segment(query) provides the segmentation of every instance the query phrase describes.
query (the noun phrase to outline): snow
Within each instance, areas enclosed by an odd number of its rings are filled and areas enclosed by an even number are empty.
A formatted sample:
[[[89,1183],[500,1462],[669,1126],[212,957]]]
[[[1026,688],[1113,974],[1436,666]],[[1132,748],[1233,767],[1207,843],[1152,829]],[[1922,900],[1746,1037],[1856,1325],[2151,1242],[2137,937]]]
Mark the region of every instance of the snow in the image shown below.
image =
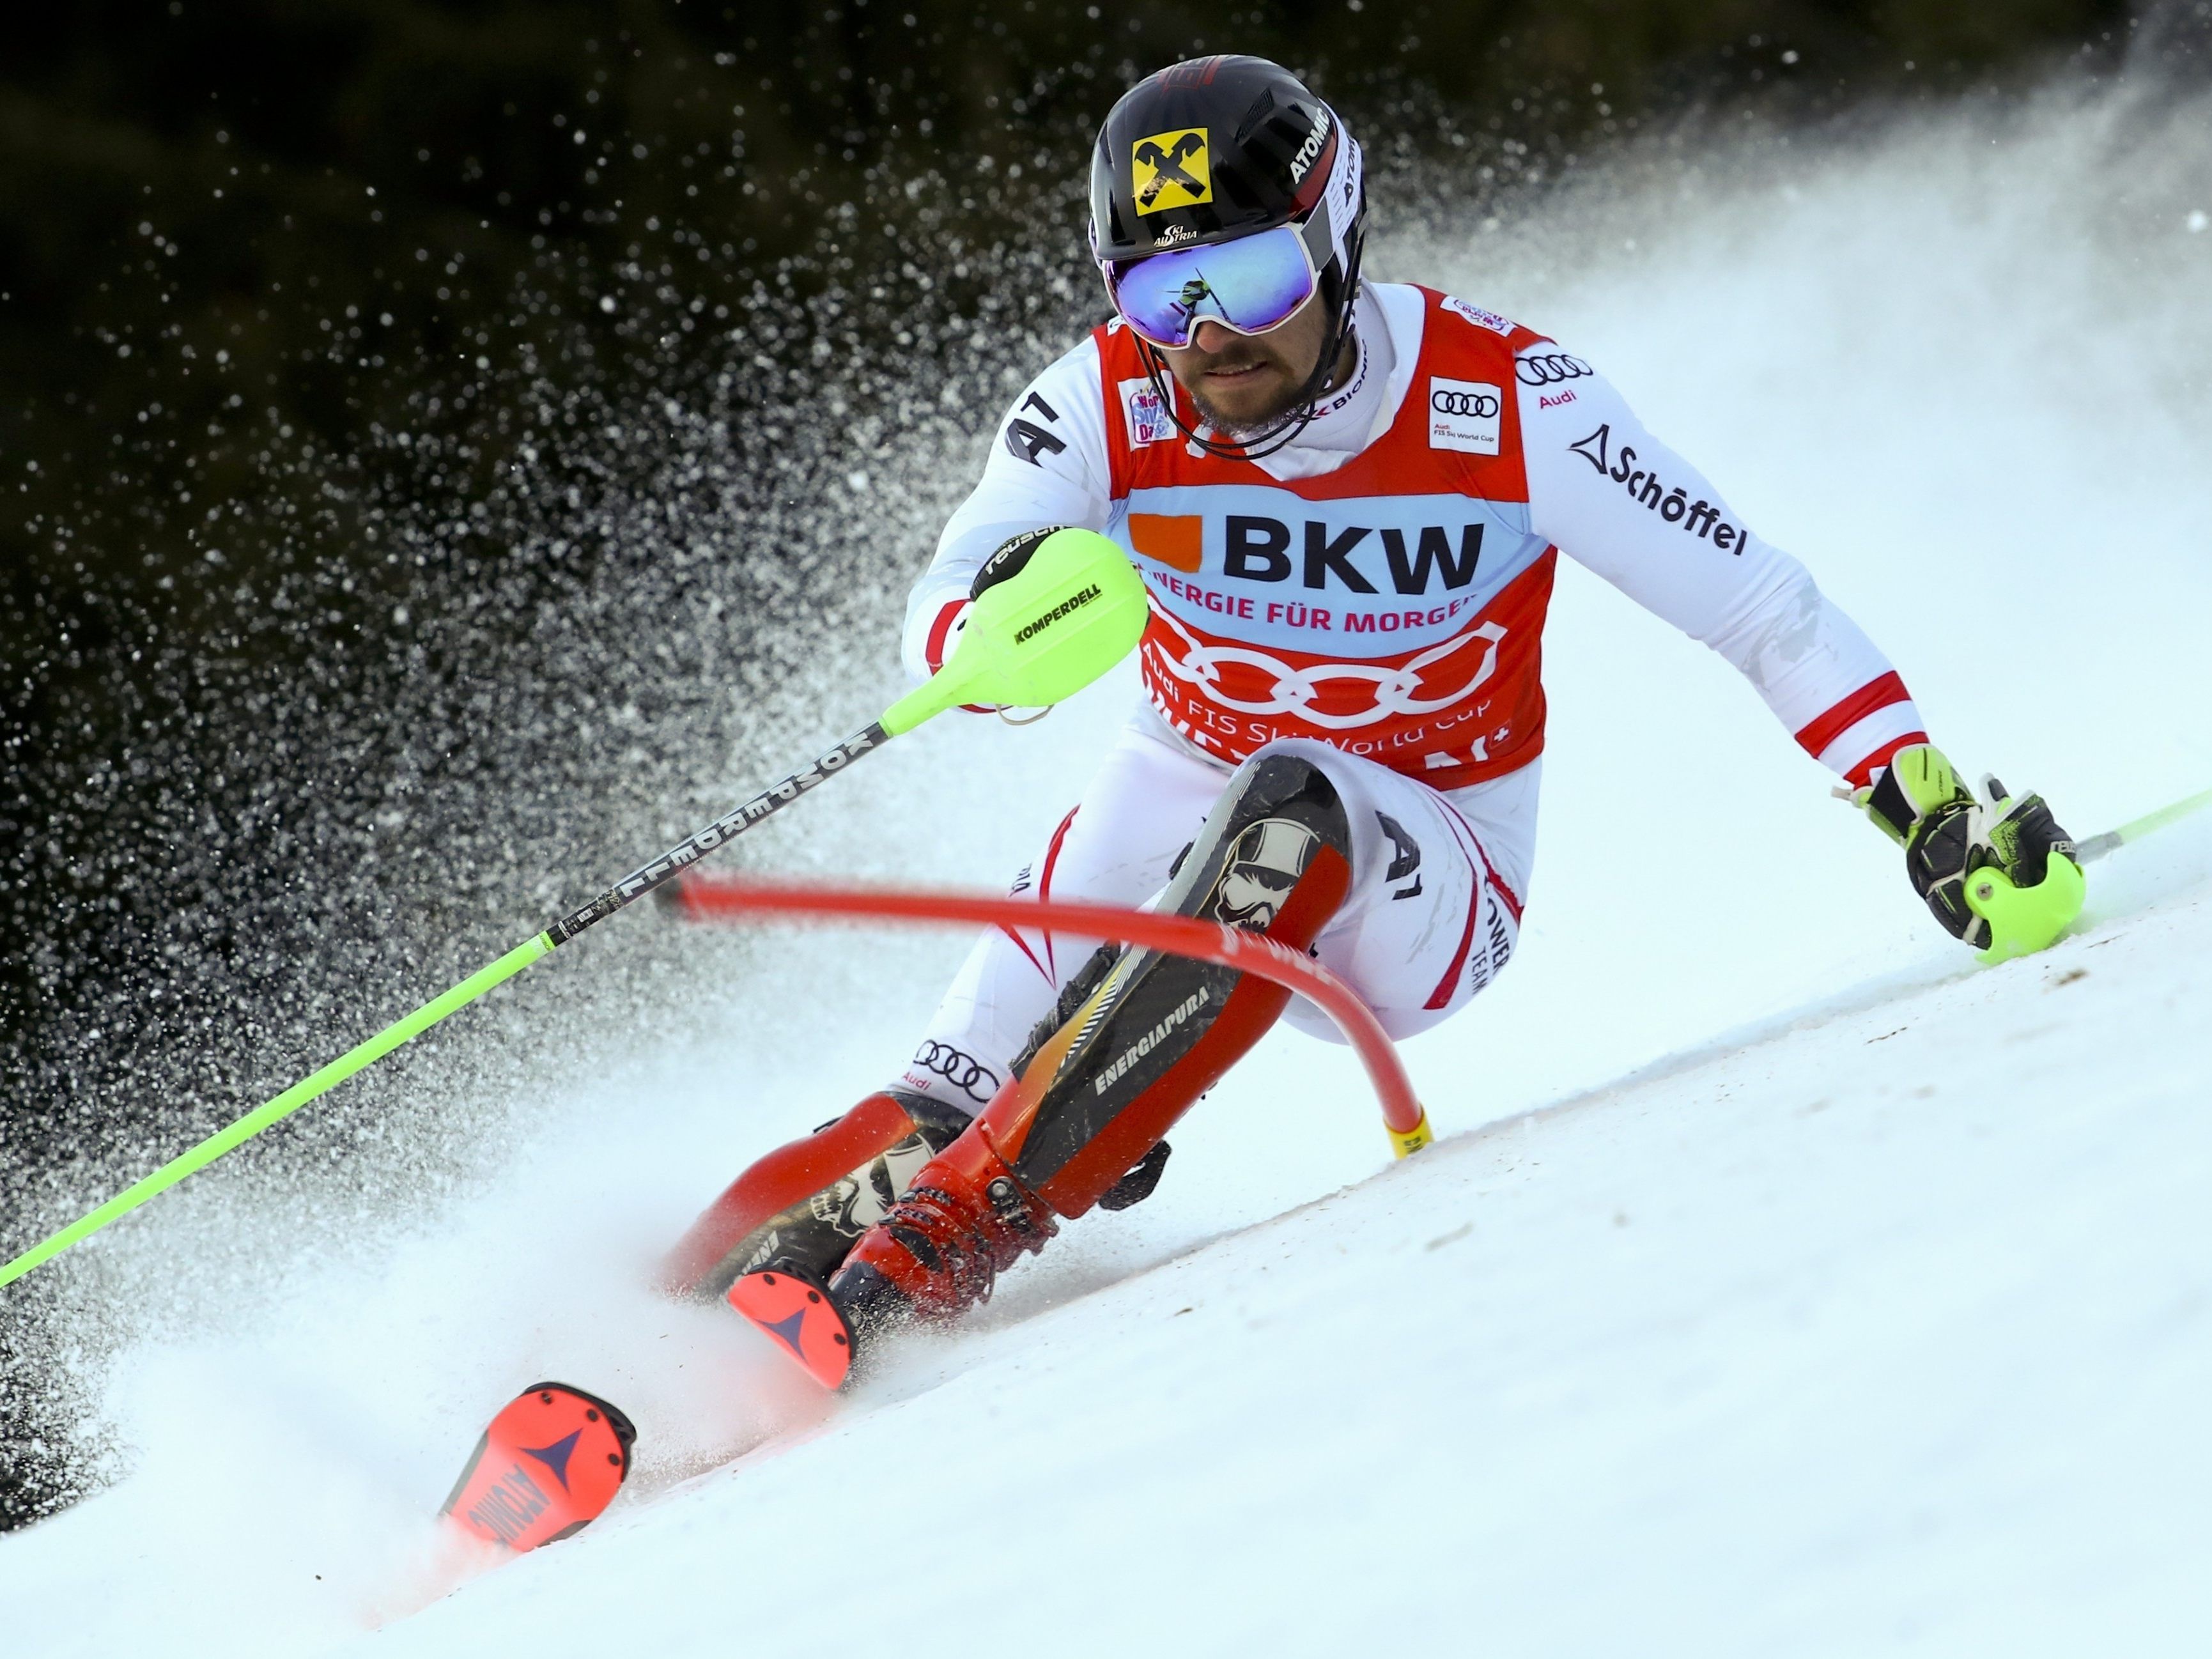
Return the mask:
[[[831,1643],[922,1655],[1040,1648],[1057,1652],[2160,1652],[2204,1645],[2212,1370],[2212,1130],[2203,1115],[2212,823],[2185,823],[2095,868],[2085,925],[2045,956],[1985,971],[1933,927],[1875,833],[1845,810],[1731,672],[1568,566],[1546,643],[1553,711],[1543,833],[1522,955],[1467,1016],[1407,1047],[1443,1141],[1395,1166],[1348,1055],[1281,1032],[1182,1126],[1159,1194],[1136,1211],[1079,1222],[963,1328],[915,1341],[854,1397],[826,1402],[723,1312],[663,1304],[637,1288],[653,1256],[748,1157],[835,1112],[896,1067],[961,940],[841,933],[791,936],[776,978],[720,992],[725,1030],[545,1091],[528,1144],[489,1185],[431,1200],[394,1239],[298,1269],[210,1327],[93,1359],[134,1465],[110,1491],[0,1546],[0,1622],[15,1654],[794,1653]],[[1386,242],[1380,274],[1426,277],[1536,323],[1591,360],[1886,645],[1957,761],[2044,791],[2084,835],[2205,784],[2207,470],[2203,241],[2170,232],[2203,162],[2201,108],[2045,100],[2002,133],[1949,116],[1832,152],[1722,155],[1562,195],[1516,234]],[[1054,823],[1129,694],[1124,678],[1023,732],[978,720],[931,727],[811,801],[817,859],[881,865],[873,799],[914,800],[945,775],[972,782],[961,820],[903,850],[916,878],[995,884]],[[577,1540],[472,1577],[427,1521],[489,1413],[544,1375],[605,1392],[639,1420],[641,1469],[610,1516]]]
[[[2196,899],[2093,930],[2036,963],[1955,977],[1716,1051],[1658,1077],[1501,1121],[1358,1184],[1065,1304],[1000,1308],[992,1330],[928,1346],[801,1444],[758,1454],[611,1522],[573,1551],[534,1555],[387,1634],[392,1653],[456,1655],[540,1633],[568,1651],[698,1652],[732,1632],[757,1652],[800,1651],[831,1620],[955,1653],[996,1632],[1048,1631],[1062,1652],[1612,1651],[1631,1632],[1700,1632],[1709,1650],[1768,1653],[2154,1651],[2206,1628],[2202,1565],[2212,1444],[2201,1406],[2212,1376],[2203,1037],[2176,1039],[2175,1014],[2212,992],[2212,908]],[[783,1577],[797,1555],[837,1564],[818,1586]]]

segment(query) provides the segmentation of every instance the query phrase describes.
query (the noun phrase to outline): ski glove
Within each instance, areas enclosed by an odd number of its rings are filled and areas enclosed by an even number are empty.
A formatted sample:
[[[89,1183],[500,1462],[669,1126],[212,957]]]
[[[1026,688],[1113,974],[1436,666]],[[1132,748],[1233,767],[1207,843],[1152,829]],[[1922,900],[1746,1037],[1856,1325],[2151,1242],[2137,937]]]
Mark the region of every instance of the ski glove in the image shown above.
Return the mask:
[[[965,627],[972,603],[988,589],[1018,574],[1042,541],[1063,526],[1053,526],[1020,533],[1002,542],[983,562],[972,580],[969,599],[947,629],[941,647],[941,660],[949,660]],[[1004,713],[1000,708],[975,704],[962,704],[963,711],[978,714]]]
[[[1052,526],[1022,532],[1004,541],[983,562],[973,580],[969,595],[971,601],[981,597],[986,590],[1019,574],[1044,540],[1066,526]]]
[[[973,579],[969,602],[948,632],[944,649],[946,660],[965,627],[969,609],[987,590],[1015,576],[1024,568],[1039,545],[1047,538],[1065,526],[1053,526],[1019,533],[1001,543],[984,562]],[[1003,708],[963,703],[963,711],[979,714],[999,714],[1014,725],[1028,725],[1042,717],[1041,713],[1014,720]]]
[[[1985,778],[1986,804],[1961,783],[1949,761],[1932,745],[1917,744],[1900,750],[1873,783],[1850,797],[1905,851],[1908,878],[1947,931],[1996,962],[2048,947],[2080,913],[2087,890],[2069,838],[2039,794],[2010,797],[1995,778]]]

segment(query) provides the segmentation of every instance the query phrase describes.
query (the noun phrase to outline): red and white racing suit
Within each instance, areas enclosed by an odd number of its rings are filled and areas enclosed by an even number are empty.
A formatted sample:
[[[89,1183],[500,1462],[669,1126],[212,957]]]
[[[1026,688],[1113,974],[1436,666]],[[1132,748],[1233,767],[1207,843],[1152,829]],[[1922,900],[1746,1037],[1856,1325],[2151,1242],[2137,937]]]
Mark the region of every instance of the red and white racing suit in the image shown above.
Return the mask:
[[[1753,533],[1704,477],[1651,435],[1601,375],[1547,338],[1466,302],[1413,286],[1367,284],[1357,302],[1358,362],[1353,376],[1290,446],[1258,461],[1208,456],[1176,431],[1126,328],[1109,323],[1041,374],[1007,414],[978,488],[952,518],[909,602],[903,645],[911,672],[934,672],[957,635],[975,570],[1004,538],[1046,525],[1099,529],[1127,549],[1151,592],[1140,665],[1148,699],[1013,890],[1137,904],[1158,892],[1237,763],[1266,744],[1298,741],[1344,794],[1355,833],[1352,896],[1318,940],[1318,954],[1404,1036],[1449,1016],[1487,984],[1511,955],[1528,885],[1545,720],[1540,647],[1557,556],[1562,550],[1737,666],[1806,750],[1855,784],[1923,732],[1921,719],[1889,663],[1794,559]],[[1036,930],[998,930],[981,938],[942,1004],[903,1081],[967,1110],[991,1098],[1032,1026],[1091,947]],[[1288,1018],[1331,1034],[1297,1003]]]

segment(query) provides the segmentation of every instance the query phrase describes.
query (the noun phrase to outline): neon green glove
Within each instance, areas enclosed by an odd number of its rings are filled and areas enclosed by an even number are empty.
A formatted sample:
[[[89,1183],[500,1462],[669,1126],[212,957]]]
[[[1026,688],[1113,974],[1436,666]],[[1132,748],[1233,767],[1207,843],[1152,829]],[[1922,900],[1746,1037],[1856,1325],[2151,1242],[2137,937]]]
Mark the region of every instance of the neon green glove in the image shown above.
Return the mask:
[[[2001,961],[2046,948],[2076,919],[2086,897],[2086,884],[2069,838],[2039,794],[2012,798],[1995,778],[1985,779],[1986,804],[1962,784],[1948,760],[1930,744],[1901,749],[1870,786],[1850,797],[1905,852],[1908,878],[1947,931],[1982,952],[1984,961]]]

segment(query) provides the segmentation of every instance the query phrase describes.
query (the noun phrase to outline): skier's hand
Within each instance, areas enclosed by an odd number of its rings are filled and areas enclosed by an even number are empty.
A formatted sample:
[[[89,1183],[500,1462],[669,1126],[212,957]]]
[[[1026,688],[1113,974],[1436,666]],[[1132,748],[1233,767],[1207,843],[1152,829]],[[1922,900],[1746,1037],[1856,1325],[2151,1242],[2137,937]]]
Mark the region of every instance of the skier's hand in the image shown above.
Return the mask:
[[[1062,526],[1054,526],[1022,532],[1002,542],[980,567],[972,582],[969,603],[962,608],[947,631],[943,650],[945,660],[949,661],[964,629],[975,600],[989,588],[1012,577],[1023,569],[1039,544]],[[962,704],[964,712],[1006,715],[1008,710],[993,706]],[[1026,725],[1039,715],[1012,722]]]
[[[1001,543],[979,568],[971,586],[970,600],[978,599],[986,590],[1020,573],[1042,542],[1066,526],[1050,526],[1019,533]]]
[[[2080,914],[2086,888],[2069,838],[2039,794],[2010,797],[1995,778],[1985,779],[1986,803],[1963,785],[1948,759],[1932,745],[1918,744],[1899,750],[1873,785],[1851,796],[1873,821],[1904,848],[1909,879],[1945,929],[1993,961],[2029,953],[2050,945]]]

